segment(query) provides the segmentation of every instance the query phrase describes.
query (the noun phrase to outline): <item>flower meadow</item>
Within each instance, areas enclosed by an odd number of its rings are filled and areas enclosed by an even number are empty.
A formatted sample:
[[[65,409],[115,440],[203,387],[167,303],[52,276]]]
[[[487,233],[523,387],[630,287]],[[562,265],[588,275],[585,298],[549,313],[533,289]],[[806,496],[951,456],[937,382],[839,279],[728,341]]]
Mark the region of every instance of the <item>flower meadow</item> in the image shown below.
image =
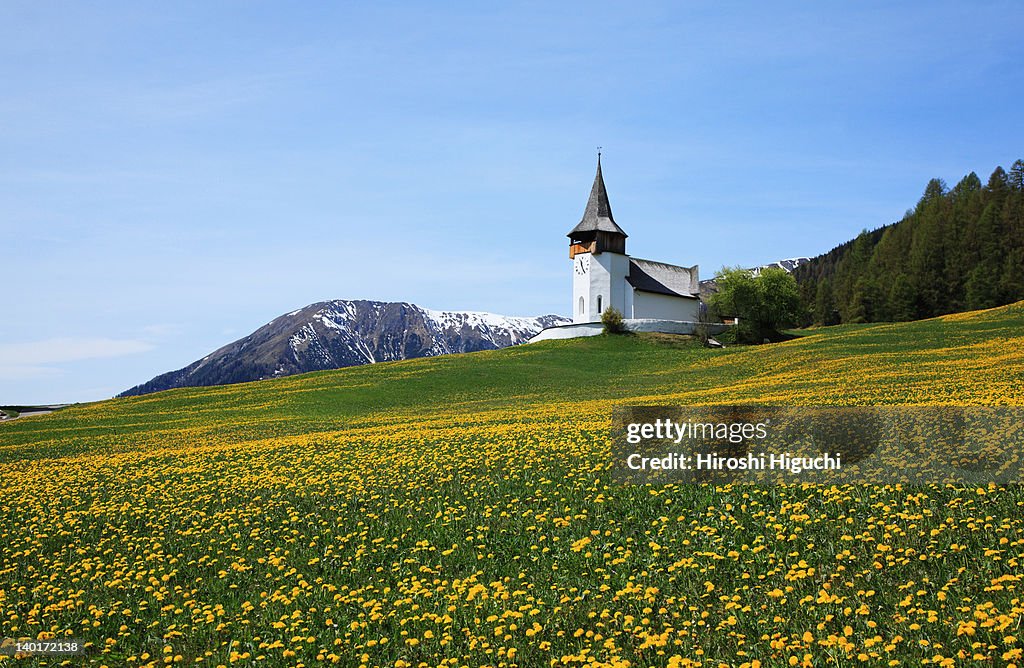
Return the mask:
[[[1016,487],[761,485],[619,485],[610,480],[610,412],[617,403],[943,404],[1024,406],[1024,305],[916,323],[831,328],[779,345],[712,351],[653,338],[602,338],[344,370],[235,386],[184,390],[95,404],[0,425],[0,638],[81,638],[90,644],[83,657],[0,657],[0,665],[397,666],[1024,666],[1024,494]]]

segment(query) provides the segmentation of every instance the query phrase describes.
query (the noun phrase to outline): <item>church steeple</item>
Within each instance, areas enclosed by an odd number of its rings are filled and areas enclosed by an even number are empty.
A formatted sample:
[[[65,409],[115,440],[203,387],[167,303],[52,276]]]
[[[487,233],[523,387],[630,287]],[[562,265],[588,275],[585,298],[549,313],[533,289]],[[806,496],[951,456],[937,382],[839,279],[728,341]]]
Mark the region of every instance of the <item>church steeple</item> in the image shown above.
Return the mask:
[[[571,241],[570,257],[581,252],[599,253],[603,251],[625,253],[625,240],[628,235],[618,226],[613,217],[602,172],[600,152],[598,158],[597,170],[592,188],[582,219],[567,235]]]

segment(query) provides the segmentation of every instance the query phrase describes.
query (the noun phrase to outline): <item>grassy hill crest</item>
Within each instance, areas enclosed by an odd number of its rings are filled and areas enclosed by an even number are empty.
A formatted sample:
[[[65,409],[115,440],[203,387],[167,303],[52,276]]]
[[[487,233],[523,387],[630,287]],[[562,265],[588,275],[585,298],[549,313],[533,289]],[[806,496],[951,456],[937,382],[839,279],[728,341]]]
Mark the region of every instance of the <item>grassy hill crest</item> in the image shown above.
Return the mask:
[[[557,407],[588,403],[586,419],[603,424],[613,403],[706,403],[739,402],[835,404],[914,403],[1024,404],[1024,301],[1013,305],[904,323],[842,325],[805,330],[799,338],[780,344],[712,350],[688,342],[645,336],[587,338],[546,342],[500,350],[385,363],[227,386],[177,389],[141,397],[125,398],[72,407],[55,414],[4,424],[0,430],[0,460],[11,461],[27,454],[59,456],[67,448],[55,445],[74,438],[76,452],[120,442],[129,434],[150,435],[167,430],[172,443],[174,431],[187,426],[191,434],[209,434],[232,441],[343,430],[357,424],[435,415],[438,410],[463,414],[504,409],[558,411]]]

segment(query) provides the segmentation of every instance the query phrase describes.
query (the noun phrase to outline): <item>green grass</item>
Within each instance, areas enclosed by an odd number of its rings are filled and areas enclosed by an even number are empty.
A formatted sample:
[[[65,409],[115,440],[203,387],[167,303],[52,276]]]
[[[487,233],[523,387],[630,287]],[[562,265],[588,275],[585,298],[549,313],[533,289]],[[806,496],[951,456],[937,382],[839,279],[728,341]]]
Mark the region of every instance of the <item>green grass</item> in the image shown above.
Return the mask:
[[[783,344],[706,350],[689,340],[644,336],[606,336],[542,343],[495,351],[386,363],[229,386],[172,390],[152,395],[73,406],[47,416],[5,424],[0,432],[0,461],[65,454],[65,445],[53,451],[37,447],[57,436],[75,452],[108,445],[111,438],[186,426],[208,429],[231,440],[330,431],[380,414],[414,416],[432,414],[441,408],[466,412],[568,401],[628,401],[658,396],[693,403],[757,400],[832,403],[911,403],[945,398],[949,402],[986,403],[984,389],[971,378],[957,377],[959,359],[965,358],[979,378],[991,371],[1008,400],[1022,395],[1011,386],[1024,383],[1024,367],[986,358],[987,351],[973,352],[981,343],[996,347],[1024,330],[1024,306],[1017,304],[952,323],[937,319],[911,323],[839,326],[806,331],[802,337]],[[931,365],[951,361],[951,368],[925,368],[917,362],[926,356]]]
[[[604,337],[541,343],[506,350],[382,364],[225,387],[184,389],[70,407],[54,414],[0,424],[0,637],[44,630],[73,631],[108,649],[88,660],[94,665],[150,665],[142,651],[162,659],[165,644],[186,663],[227,664],[232,650],[252,654],[239,665],[310,666],[336,655],[341,665],[420,664],[536,666],[595,657],[599,665],[666,666],[673,655],[734,667],[759,658],[766,666],[789,665],[788,657],[810,655],[814,665],[919,665],[923,659],[977,652],[977,665],[1006,665],[1022,607],[1016,579],[1024,554],[1023,496],[1018,489],[856,487],[618,486],[608,474],[610,412],[616,403],[670,404],[752,402],[811,404],[939,403],[1024,405],[1024,304],[967,315],[912,323],[826,327],[781,344],[708,350],[686,340],[654,336]],[[469,592],[484,586],[486,600]]]

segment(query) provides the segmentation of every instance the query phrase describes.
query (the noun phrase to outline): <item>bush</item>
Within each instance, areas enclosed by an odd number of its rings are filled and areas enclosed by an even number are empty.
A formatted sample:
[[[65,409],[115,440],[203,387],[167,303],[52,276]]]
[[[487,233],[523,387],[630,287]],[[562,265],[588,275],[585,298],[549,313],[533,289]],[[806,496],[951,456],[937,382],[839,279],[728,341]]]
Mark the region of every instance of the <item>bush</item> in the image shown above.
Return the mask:
[[[626,333],[626,329],[623,318],[622,313],[613,307],[609,307],[602,312],[601,320],[605,334],[612,334],[616,335]]]
[[[741,268],[725,268],[716,277],[718,292],[710,297],[710,305],[718,314],[740,318],[736,330],[737,343],[760,343],[765,340],[776,341],[785,339],[781,329],[797,324],[800,320],[801,304],[799,289],[793,276],[781,268],[764,268],[757,277],[749,271]]]

